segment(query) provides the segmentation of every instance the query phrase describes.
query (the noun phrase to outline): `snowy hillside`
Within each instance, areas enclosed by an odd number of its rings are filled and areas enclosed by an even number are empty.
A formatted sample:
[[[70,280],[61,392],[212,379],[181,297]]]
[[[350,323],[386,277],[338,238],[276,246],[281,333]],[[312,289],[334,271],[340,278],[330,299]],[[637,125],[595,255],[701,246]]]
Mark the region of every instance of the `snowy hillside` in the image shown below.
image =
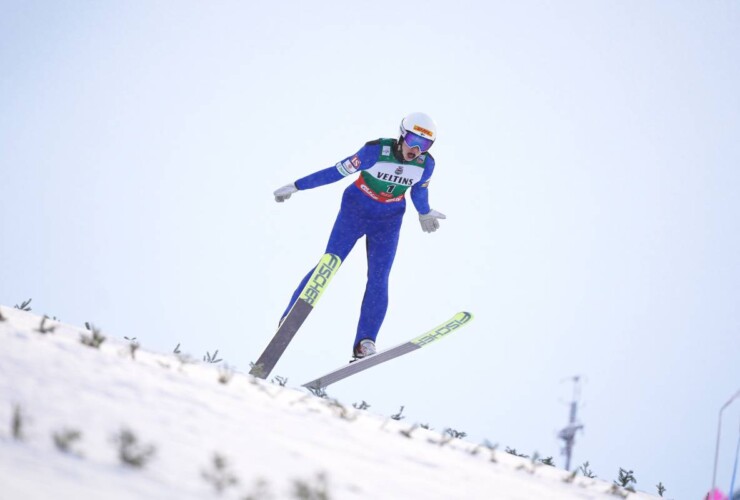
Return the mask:
[[[223,366],[188,359],[183,355],[153,353],[133,348],[127,340],[108,337],[97,349],[83,344],[80,338],[93,336],[89,330],[47,320],[31,313],[0,306],[0,482],[2,499],[198,499],[219,497],[232,499],[303,498],[365,499],[578,499],[617,498],[610,483],[578,476],[573,479],[566,471],[514,456],[490,446],[454,439],[438,430],[416,429],[413,422],[374,415],[372,409],[358,410],[351,401],[333,402],[293,388],[302,381],[289,381],[288,386],[256,380],[243,373],[235,373],[225,384],[218,381],[231,375]],[[633,492],[626,497],[632,499],[656,497]],[[225,459],[222,469],[216,468],[215,454]],[[122,456],[129,462],[143,461],[141,467],[124,463]],[[136,331],[122,334],[135,338]]]

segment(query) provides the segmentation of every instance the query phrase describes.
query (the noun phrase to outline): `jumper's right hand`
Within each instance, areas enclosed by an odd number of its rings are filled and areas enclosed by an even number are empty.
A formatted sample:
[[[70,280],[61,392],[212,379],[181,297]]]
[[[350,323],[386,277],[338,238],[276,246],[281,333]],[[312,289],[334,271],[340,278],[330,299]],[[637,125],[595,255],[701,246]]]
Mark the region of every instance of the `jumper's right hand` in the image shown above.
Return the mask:
[[[289,199],[292,194],[298,191],[298,190],[294,183],[292,183],[279,188],[274,191],[275,201],[281,203],[286,200]]]

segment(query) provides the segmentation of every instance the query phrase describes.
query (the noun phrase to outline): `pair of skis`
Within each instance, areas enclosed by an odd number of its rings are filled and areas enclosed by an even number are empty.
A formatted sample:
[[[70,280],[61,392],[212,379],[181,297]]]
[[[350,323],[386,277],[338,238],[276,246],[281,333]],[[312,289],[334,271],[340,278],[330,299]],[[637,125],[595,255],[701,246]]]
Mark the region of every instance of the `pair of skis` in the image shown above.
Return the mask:
[[[266,379],[301,326],[315,306],[322,294],[341,265],[341,258],[332,254],[325,254],[321,259],[299,297],[280,325],[276,333],[258,360],[252,367],[250,374],[256,377]],[[367,369],[421,348],[446,336],[473,320],[472,314],[465,312],[459,312],[447,321],[417,337],[396,346],[380,351],[375,354],[355,361],[304,384],[303,388],[320,389]]]

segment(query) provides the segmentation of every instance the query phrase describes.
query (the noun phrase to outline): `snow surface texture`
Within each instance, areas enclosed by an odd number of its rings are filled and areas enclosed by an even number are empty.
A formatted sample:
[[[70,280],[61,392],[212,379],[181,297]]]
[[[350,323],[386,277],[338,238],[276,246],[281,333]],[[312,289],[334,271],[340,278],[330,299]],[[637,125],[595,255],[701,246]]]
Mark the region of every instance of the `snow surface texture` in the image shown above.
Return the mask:
[[[156,354],[138,348],[133,358],[127,341],[107,338],[98,350],[80,343],[81,335],[92,335],[86,329],[47,320],[44,327],[55,326],[54,332],[40,333],[41,316],[0,305],[0,343],[0,479],[2,499],[38,499],[61,498],[89,499],[318,498],[323,489],[331,499],[584,499],[615,498],[610,482],[578,476],[568,483],[569,472],[447,436],[436,431],[414,428],[413,423],[372,414],[372,410],[360,410],[297,390],[236,373],[226,384],[217,381],[224,367],[194,361],[183,363],[173,354]],[[114,437],[129,428],[143,447],[154,446],[154,455],[140,468],[124,464],[119,457],[119,446]],[[222,494],[203,474],[214,473],[214,453],[227,459],[222,477],[232,474],[235,484],[225,479]],[[56,447],[52,436],[66,430],[78,430],[82,435],[65,454]],[[628,494],[629,499],[656,498],[641,492]],[[304,484],[304,497],[296,495],[299,481]],[[19,432],[13,432],[13,420],[22,422]]]

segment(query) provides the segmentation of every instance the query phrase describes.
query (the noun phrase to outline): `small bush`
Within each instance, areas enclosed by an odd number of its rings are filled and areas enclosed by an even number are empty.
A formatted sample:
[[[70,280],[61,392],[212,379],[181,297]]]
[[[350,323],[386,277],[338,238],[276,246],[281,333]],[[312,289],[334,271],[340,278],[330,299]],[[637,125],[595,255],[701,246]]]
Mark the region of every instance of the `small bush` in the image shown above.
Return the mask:
[[[328,395],[324,387],[308,387],[308,390],[315,396],[324,399],[328,399]]]
[[[24,430],[25,426],[25,416],[19,404],[13,405],[13,411],[11,417],[11,434],[14,439],[18,441],[23,441],[25,438]]]
[[[457,439],[461,439],[467,436],[467,433],[450,428],[446,428],[444,432],[453,438]]]
[[[614,484],[623,487],[629,491],[634,492],[634,487],[633,485],[637,483],[632,470],[626,470],[620,467],[618,477]]]
[[[507,446],[505,451],[510,454],[516,456],[523,458],[530,458],[529,455],[522,454],[518,453],[516,449],[508,447]]]
[[[563,482],[568,483],[573,483],[574,480],[578,473],[578,469],[575,469],[564,478],[563,477]]]
[[[323,473],[318,473],[313,484],[303,480],[293,480],[294,487],[293,491],[295,499],[306,500],[330,500],[326,475]]]
[[[658,489],[659,496],[663,497],[663,493],[664,493],[667,491],[665,487],[662,483],[663,482],[659,482],[657,486],[656,484],[657,491]]]
[[[345,420],[353,421],[356,417],[350,414],[349,410],[336,399],[329,399],[328,403],[330,407],[334,410],[339,417]]]
[[[612,484],[610,488],[606,493],[622,498],[627,498],[629,494],[629,492],[625,491],[617,485],[616,484]]]
[[[543,459],[540,459],[540,463],[544,465],[550,466],[554,467],[555,466],[552,455]]]
[[[132,360],[135,360],[135,355],[136,351],[140,348],[140,343],[138,342],[136,337],[131,338],[124,336],[124,339],[128,341],[129,343],[129,352],[131,356]]]
[[[494,444],[487,440],[485,440],[483,444],[490,452],[490,461],[497,464],[497,460],[495,454],[498,447],[498,443]]]
[[[260,478],[255,481],[254,490],[242,499],[245,500],[270,500],[275,497],[271,494],[268,481],[263,478]]]
[[[72,429],[63,429],[52,434],[52,438],[55,445],[58,450],[64,453],[81,456],[80,452],[75,452],[72,448],[76,442],[80,440],[82,435],[80,431]]]
[[[36,331],[37,331],[42,334],[53,333],[56,327],[54,326],[45,327],[46,320],[49,319],[47,316],[43,316],[39,327]]]
[[[597,477],[589,467],[590,467],[590,462],[586,461],[575,471],[577,472],[581,472],[583,476],[588,478],[592,478],[592,479]]]
[[[211,484],[219,495],[223,493],[228,488],[237,485],[240,481],[230,469],[227,459],[223,456],[217,453],[216,452],[213,456],[210,470],[203,470],[201,474],[204,480]]]
[[[414,424],[412,427],[406,430],[400,430],[399,432],[403,435],[408,438],[411,438],[412,434],[418,427],[418,425]]]
[[[223,361],[223,360],[217,357],[218,355],[218,348],[212,355],[211,353],[207,351],[203,358],[204,363],[205,362],[214,364]]]
[[[361,403],[353,403],[353,407],[359,410],[365,410],[371,407],[371,405],[370,405],[363,400]]]
[[[22,302],[21,305],[16,304],[13,308],[21,310],[23,311],[27,311],[27,312],[32,310],[30,306],[29,306],[32,301],[31,297],[25,301]]]
[[[219,370],[218,381],[222,384],[226,384],[231,381],[235,373],[235,370],[227,364],[219,366]]]
[[[114,437],[114,441],[118,446],[118,455],[121,462],[126,465],[135,468],[141,468],[145,466],[154,455],[156,450],[153,445],[145,445],[140,443],[136,435],[130,429],[124,428]]]
[[[391,419],[399,421],[405,418],[402,414],[405,407],[403,406],[401,406],[399,412],[396,414],[390,416]]]
[[[87,346],[94,348],[99,349],[100,345],[106,340],[106,337],[102,335],[99,329],[89,323],[86,322],[85,325],[88,331],[92,331],[92,335],[81,334],[81,343]]]
[[[438,442],[436,439],[430,438],[428,440],[429,443],[436,444],[442,447],[451,442],[454,438],[446,434],[442,433]]]
[[[181,363],[180,368],[186,365],[194,362],[193,358],[187,354],[183,354],[180,349],[180,344],[179,342],[175,348],[174,347],[173,353],[180,363]]]

